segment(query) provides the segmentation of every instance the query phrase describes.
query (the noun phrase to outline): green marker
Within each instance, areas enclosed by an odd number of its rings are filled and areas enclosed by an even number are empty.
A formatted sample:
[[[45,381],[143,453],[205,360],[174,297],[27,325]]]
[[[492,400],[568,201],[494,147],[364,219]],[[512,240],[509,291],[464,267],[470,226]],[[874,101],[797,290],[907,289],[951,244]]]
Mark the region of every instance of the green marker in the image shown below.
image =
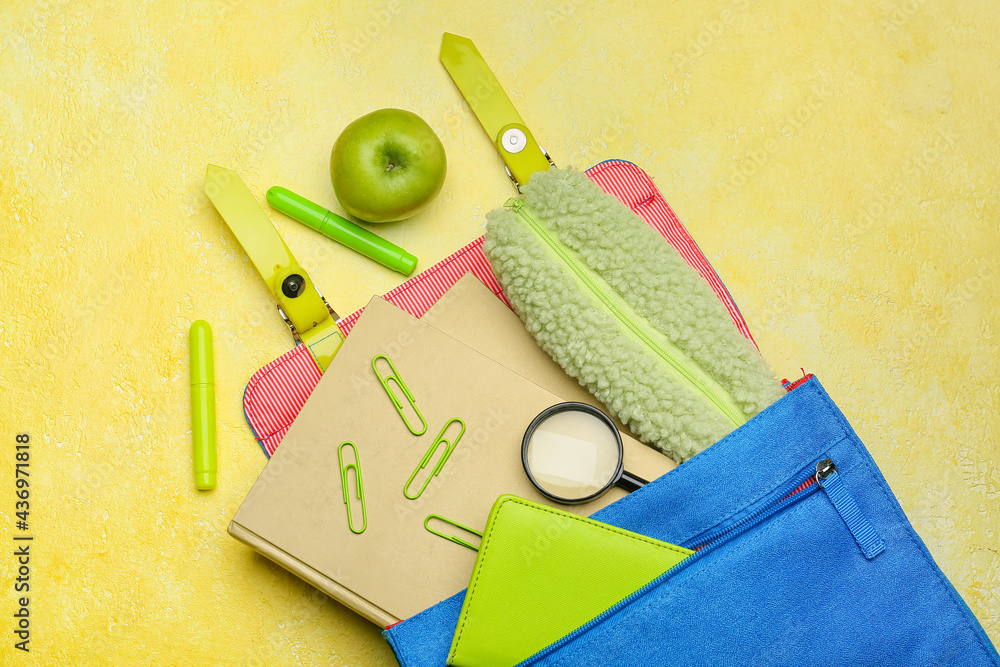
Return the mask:
[[[205,320],[197,320],[191,326],[189,338],[193,452],[193,461],[196,487],[201,490],[209,490],[214,488],[216,484],[217,461],[215,437],[216,433],[213,348],[211,327]]]
[[[284,188],[275,186],[267,190],[266,199],[271,206],[281,212],[330,238],[383,265],[406,276],[413,272],[417,263],[416,257],[399,247],[356,224]]]

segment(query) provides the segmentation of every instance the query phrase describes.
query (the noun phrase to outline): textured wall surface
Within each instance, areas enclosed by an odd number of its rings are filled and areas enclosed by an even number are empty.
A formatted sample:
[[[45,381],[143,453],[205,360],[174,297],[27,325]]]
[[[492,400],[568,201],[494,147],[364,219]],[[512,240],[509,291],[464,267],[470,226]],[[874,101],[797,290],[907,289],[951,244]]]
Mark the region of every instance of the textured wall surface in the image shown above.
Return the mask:
[[[13,650],[14,557],[0,555],[0,662],[7,664],[390,665],[394,661],[375,628],[225,535],[227,523],[266,461],[242,418],[241,392],[252,372],[288,349],[291,340],[253,266],[201,192],[207,162],[237,169],[257,195],[278,183],[337,209],[328,178],[329,149],[347,122],[378,107],[403,107],[420,114],[439,133],[451,161],[448,180],[437,202],[419,217],[377,230],[430,265],[481,233],[485,212],[512,194],[493,148],[436,58],[443,30],[474,38],[534,133],[559,164],[586,167],[609,156],[633,160],[651,174],[740,303],[764,354],[780,375],[816,372],[865,440],[920,534],[995,642],[1000,642],[1000,487],[998,417],[1000,242],[1000,114],[1000,5],[993,1],[849,0],[830,6],[781,0],[680,3],[436,3],[207,0],[117,3],[5,2],[0,75],[0,342],[0,553],[11,553],[14,535],[32,534],[30,655]],[[197,493],[191,475],[186,331],[200,317],[215,328],[220,474],[216,490]],[[272,219],[338,312],[346,315],[402,278],[276,214]],[[26,534],[14,526],[14,434],[32,435],[30,521]]]

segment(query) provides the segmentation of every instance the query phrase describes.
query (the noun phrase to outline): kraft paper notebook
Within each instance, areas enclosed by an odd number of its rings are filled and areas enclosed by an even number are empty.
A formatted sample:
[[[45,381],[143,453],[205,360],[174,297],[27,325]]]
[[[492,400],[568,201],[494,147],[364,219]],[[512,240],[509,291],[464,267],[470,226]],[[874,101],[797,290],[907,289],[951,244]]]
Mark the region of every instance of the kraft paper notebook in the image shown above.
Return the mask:
[[[564,400],[452,337],[376,297],[371,302],[231,522],[229,533],[379,625],[388,626],[462,590],[467,584],[477,553],[425,531],[424,518],[432,513],[481,530],[497,497],[509,493],[540,502],[546,502],[527,480],[520,465],[520,443],[526,425],[544,408]],[[458,416],[468,427],[441,471],[417,500],[407,500],[402,489],[444,424]],[[417,437],[409,431],[372,370],[372,358],[387,354],[412,394],[427,424],[426,434]],[[338,447],[347,440],[356,444],[363,481],[367,526],[362,534],[352,534],[342,491]],[[674,467],[672,461],[623,435],[627,468],[650,480]],[[440,327],[474,317],[472,312],[456,304],[438,314]],[[585,516],[622,496],[615,488],[597,501],[572,509]],[[487,312],[475,326],[491,326],[495,323]],[[500,326],[511,326],[510,321],[499,317]],[[351,504],[357,510],[351,483]]]

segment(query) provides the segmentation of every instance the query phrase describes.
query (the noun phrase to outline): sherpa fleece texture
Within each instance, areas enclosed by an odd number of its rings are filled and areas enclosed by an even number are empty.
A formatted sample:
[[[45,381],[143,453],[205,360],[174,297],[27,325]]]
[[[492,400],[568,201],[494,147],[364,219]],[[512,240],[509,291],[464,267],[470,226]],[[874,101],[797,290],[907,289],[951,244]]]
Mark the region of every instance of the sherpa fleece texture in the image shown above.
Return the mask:
[[[495,274],[519,316],[544,350],[623,421],[639,439],[681,463],[726,436],[736,426],[703,396],[679,382],[658,356],[625,332],[618,320],[594,297],[581,289],[569,271],[512,210],[498,209],[489,213],[484,249]],[[554,169],[535,174],[523,190],[525,206],[581,261],[637,313],[726,390],[748,419],[776,400],[784,393],[773,373],[748,340],[741,335],[712,289],[669,243],[617,199],[607,194],[579,171]]]

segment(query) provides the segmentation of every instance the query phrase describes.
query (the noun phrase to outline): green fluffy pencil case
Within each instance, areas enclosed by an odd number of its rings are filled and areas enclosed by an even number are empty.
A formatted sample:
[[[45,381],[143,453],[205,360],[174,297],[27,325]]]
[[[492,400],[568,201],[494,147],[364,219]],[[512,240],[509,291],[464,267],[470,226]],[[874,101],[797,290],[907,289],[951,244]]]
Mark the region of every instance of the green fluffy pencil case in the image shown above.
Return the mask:
[[[484,250],[505,294],[540,346],[646,443],[681,463],[713,444],[779,398],[785,392],[752,344],[740,333],[712,289],[659,234],[612,195],[607,194],[580,172],[553,168],[533,175],[521,198],[489,213]]]

